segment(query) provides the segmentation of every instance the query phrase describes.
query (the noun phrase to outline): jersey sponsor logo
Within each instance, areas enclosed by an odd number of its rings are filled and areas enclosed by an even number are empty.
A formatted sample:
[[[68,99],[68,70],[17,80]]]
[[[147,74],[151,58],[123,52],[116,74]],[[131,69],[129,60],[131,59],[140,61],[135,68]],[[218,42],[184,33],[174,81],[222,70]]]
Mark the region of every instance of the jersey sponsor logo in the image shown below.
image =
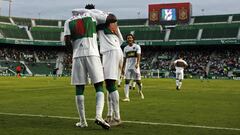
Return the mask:
[[[176,67],[183,67],[184,68],[186,66],[184,62],[178,61],[177,60]]]
[[[137,52],[135,51],[130,51],[126,53],[127,58],[136,57],[137,57]]]

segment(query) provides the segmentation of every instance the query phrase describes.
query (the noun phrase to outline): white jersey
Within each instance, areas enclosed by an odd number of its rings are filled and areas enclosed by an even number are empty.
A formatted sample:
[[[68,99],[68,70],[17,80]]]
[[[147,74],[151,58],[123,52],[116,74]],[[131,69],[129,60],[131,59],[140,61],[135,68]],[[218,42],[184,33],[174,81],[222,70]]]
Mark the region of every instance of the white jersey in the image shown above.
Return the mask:
[[[97,42],[96,25],[100,23],[104,23],[106,20],[107,14],[104,14],[104,12],[94,12],[90,10],[83,9],[79,9],[79,11],[81,11],[78,16],[71,17],[70,19],[66,20],[64,27],[64,35],[70,35],[72,40],[73,50],[73,58],[75,58],[85,56],[99,56],[98,46]]]
[[[127,45],[124,49],[124,58],[126,58],[126,64],[125,68],[126,70],[131,69],[135,69],[135,65],[137,61],[137,54],[141,54],[141,47],[139,45],[135,44],[134,44],[131,46]]]
[[[182,59],[178,59],[174,61],[174,65],[175,65],[176,72],[183,72],[185,67],[188,65],[187,62]]]
[[[102,30],[98,30],[98,34],[100,45],[100,52],[102,55],[102,61],[104,69],[104,77],[105,79],[118,80],[119,75],[121,70],[123,59],[123,54],[120,46],[122,45],[123,39],[121,34],[119,28],[118,29],[117,34],[113,33],[109,28],[107,28],[104,24],[101,29]]]
[[[121,33],[118,27],[118,33],[116,34],[112,33],[108,28],[104,28],[103,30],[99,30],[98,33],[99,40],[100,44],[100,53],[102,53],[113,50],[121,50],[121,47],[120,47],[123,41],[123,38]]]

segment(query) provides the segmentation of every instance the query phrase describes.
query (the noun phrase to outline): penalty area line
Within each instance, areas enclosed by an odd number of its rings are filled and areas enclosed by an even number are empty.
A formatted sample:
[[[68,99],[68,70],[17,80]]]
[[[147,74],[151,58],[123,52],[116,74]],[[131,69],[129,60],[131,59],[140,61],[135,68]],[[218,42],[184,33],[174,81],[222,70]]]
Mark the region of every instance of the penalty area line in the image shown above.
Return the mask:
[[[208,126],[196,125],[190,125],[180,124],[168,123],[150,122],[134,121],[121,121],[124,123],[138,124],[149,125],[154,125],[169,126],[178,127],[195,128],[209,129],[220,130],[225,130],[236,131],[240,131],[240,128],[235,128],[219,127]],[[9,113],[0,112],[0,115],[17,116],[30,117],[34,117],[49,118],[66,119],[74,119],[78,120],[80,118],[76,117],[59,116],[42,115],[28,114]],[[90,119],[86,119],[92,121],[96,119],[88,118]]]

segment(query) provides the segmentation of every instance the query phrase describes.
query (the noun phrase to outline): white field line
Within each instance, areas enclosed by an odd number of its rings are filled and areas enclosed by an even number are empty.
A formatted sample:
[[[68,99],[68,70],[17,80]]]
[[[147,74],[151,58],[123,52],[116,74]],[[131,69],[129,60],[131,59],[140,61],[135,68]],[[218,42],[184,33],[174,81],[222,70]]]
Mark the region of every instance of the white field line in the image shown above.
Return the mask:
[[[235,128],[219,127],[206,126],[196,125],[188,125],[182,124],[166,123],[150,122],[134,121],[122,121],[125,123],[139,124],[150,125],[155,125],[168,126],[179,127],[196,128],[208,129],[221,130],[239,131],[240,131],[240,128]],[[49,118],[66,119],[77,119],[77,120],[80,118],[76,117],[59,116],[40,115],[30,114],[22,114],[12,113],[8,113],[0,112],[0,115],[16,116],[33,117]],[[86,120],[90,120],[92,121],[96,119],[91,118]]]

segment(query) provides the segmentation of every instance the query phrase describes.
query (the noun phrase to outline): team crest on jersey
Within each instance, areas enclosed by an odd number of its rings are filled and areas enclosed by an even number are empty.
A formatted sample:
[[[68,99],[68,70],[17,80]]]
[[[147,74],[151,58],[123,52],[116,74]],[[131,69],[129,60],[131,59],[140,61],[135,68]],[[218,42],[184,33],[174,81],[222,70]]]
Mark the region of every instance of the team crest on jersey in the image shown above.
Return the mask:
[[[186,20],[188,16],[187,13],[187,8],[186,10],[183,6],[179,11],[179,19],[182,20]]]

